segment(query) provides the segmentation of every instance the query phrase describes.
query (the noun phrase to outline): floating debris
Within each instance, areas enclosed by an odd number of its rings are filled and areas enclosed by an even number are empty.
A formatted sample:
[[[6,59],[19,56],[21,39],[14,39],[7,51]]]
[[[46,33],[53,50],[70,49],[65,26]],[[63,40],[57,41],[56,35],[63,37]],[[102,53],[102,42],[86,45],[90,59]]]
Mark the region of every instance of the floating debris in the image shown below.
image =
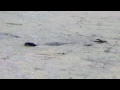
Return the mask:
[[[108,42],[100,39],[96,39],[96,41],[93,41],[100,44],[102,43],[106,43]]]
[[[11,37],[20,38],[19,36],[6,33],[4,34]]]
[[[27,42],[23,45],[26,46],[34,47],[37,46],[37,45],[31,42]]]
[[[0,33],[1,38],[2,37],[7,36],[15,38],[22,38],[20,37],[19,36],[8,33]]]
[[[22,24],[14,23],[7,23],[5,24],[13,25],[17,25],[22,26]]]

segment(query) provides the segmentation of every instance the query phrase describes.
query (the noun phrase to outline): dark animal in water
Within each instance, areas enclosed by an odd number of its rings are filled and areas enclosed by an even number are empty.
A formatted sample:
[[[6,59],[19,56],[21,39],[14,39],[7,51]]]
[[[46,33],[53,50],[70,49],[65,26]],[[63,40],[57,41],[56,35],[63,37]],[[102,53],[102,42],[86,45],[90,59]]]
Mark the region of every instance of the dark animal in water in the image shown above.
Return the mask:
[[[37,45],[31,42],[27,42],[23,45],[26,46],[34,47],[37,46]]]

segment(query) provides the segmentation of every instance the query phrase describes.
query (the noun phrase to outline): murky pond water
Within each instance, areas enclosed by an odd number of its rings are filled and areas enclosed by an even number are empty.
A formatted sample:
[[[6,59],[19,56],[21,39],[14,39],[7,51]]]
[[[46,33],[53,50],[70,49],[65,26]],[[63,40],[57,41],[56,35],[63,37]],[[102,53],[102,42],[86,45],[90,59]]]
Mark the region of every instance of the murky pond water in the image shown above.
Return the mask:
[[[119,36],[120,32],[120,21],[119,23],[120,16],[120,12],[105,12],[107,11],[99,12],[95,12],[89,11],[91,12],[84,11],[86,12],[77,11],[79,12],[73,11],[61,11],[57,12],[53,11],[46,12],[38,11],[39,12],[31,11],[32,12],[26,11],[25,12],[19,11],[0,11],[0,68],[0,78],[54,78],[52,79],[59,78],[71,79],[78,78],[120,78],[120,64],[119,60],[120,60],[119,54],[120,54],[119,48],[120,44],[120,40]],[[25,44],[27,42],[31,42],[37,45],[36,47],[26,47]]]

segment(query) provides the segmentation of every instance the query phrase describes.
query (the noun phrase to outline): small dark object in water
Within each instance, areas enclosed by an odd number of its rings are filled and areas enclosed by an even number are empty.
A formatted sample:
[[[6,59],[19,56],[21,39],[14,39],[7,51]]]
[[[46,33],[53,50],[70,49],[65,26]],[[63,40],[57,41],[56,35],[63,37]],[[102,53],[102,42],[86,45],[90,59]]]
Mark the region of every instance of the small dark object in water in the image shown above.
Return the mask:
[[[108,42],[103,40],[97,39],[95,39],[97,40],[93,42],[102,43],[106,43]]]
[[[92,44],[87,44],[84,46],[92,46]]]
[[[56,54],[64,55],[67,53],[58,53]]]
[[[62,55],[65,55],[67,53],[62,53]]]
[[[23,45],[26,46],[34,47],[37,46],[37,45],[31,42],[27,42]]]

